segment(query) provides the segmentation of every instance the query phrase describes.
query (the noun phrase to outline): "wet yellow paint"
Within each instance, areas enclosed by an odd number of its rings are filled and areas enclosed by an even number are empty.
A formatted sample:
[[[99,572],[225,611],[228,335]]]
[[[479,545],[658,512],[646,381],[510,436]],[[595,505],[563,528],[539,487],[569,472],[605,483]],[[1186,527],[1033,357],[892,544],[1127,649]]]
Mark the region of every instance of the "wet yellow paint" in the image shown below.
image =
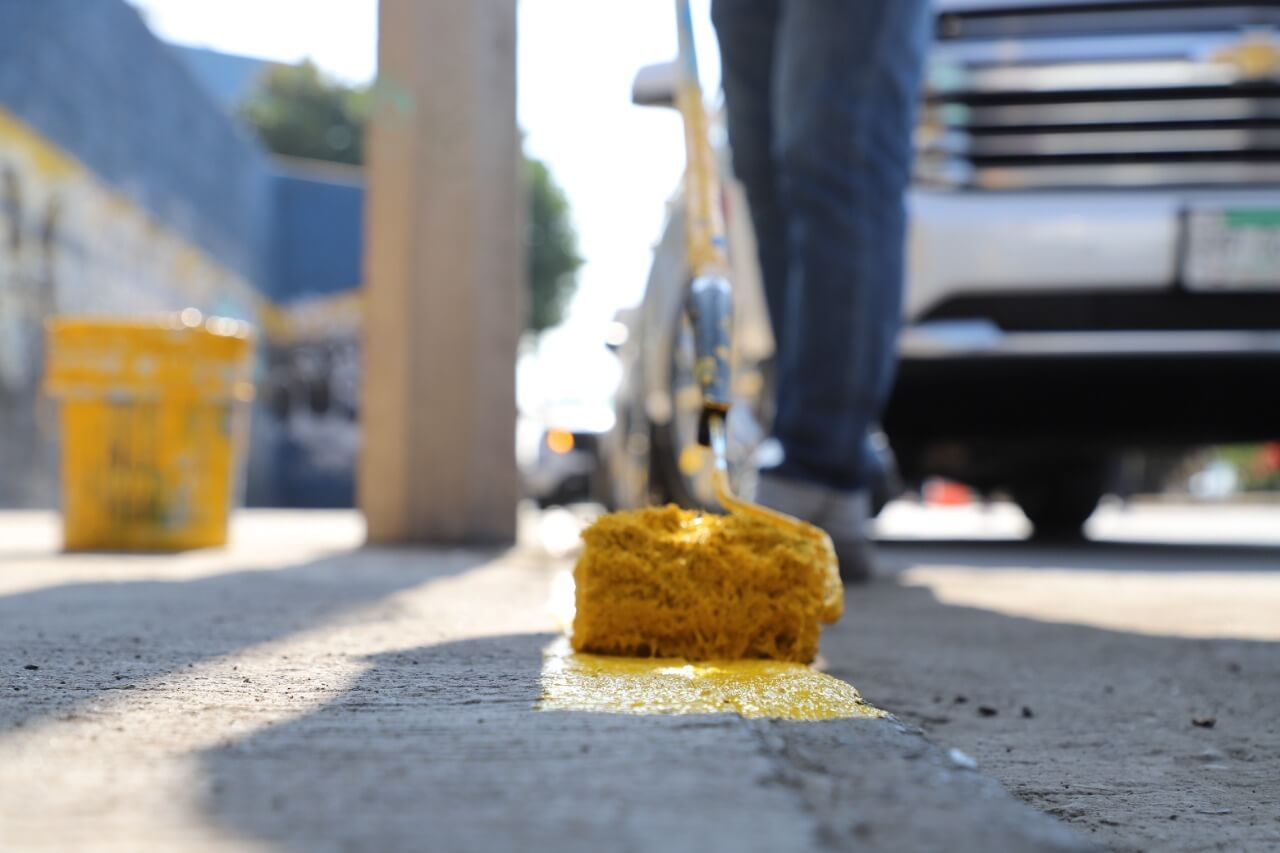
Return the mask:
[[[771,718],[804,721],[883,716],[883,712],[867,704],[853,686],[804,664],[777,661],[755,660],[696,663],[671,658],[633,658],[574,653],[566,637],[546,647],[541,679],[542,694],[537,707],[542,710],[648,715],[653,714],[682,715],[734,713],[746,718]]]

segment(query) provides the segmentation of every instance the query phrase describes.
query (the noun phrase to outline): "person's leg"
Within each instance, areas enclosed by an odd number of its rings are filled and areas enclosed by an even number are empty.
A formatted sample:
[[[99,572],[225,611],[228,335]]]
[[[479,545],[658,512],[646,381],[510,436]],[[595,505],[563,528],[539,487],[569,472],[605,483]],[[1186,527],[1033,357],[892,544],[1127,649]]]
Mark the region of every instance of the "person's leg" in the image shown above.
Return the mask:
[[[865,442],[869,427],[877,421],[892,385],[901,306],[905,231],[904,195],[911,169],[911,140],[929,23],[927,0],[787,0],[783,3],[775,58],[773,159],[777,170],[779,200],[786,213],[787,276],[784,296],[777,415],[774,430],[786,456],[776,475],[851,493],[867,486]]]
[[[786,218],[779,200],[773,153],[774,138],[773,87],[774,54],[780,14],[780,0],[713,0],[712,13],[720,47],[723,84],[727,108],[727,126],[735,174],[743,185],[748,198],[768,309],[778,352],[782,349],[781,334],[787,271]]]

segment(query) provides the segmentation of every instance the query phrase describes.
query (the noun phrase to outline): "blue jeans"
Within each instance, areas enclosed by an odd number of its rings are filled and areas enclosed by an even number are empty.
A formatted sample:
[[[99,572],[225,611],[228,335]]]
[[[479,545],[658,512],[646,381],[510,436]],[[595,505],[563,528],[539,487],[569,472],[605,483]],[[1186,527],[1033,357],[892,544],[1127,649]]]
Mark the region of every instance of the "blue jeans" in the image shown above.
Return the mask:
[[[911,174],[911,143],[922,67],[931,21],[927,0],[713,0],[712,13],[720,44],[734,171],[745,186],[751,210],[769,312],[777,344],[778,389],[774,432],[786,456],[776,474],[847,490],[866,488],[871,464],[867,435],[879,418],[893,384],[902,295],[906,219],[903,196]]]

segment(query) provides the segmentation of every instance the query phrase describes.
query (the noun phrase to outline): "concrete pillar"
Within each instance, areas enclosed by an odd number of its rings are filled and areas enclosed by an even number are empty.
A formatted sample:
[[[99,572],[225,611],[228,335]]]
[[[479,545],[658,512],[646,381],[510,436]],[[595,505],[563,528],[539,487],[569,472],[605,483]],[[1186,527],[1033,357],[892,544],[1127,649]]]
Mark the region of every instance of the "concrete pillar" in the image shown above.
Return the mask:
[[[359,504],[367,519],[369,540],[376,543],[501,543],[514,539],[518,481],[514,455],[516,345],[524,316],[523,200],[515,106],[515,0],[381,0],[379,14],[379,77],[368,150],[368,199],[366,208],[364,369]]]

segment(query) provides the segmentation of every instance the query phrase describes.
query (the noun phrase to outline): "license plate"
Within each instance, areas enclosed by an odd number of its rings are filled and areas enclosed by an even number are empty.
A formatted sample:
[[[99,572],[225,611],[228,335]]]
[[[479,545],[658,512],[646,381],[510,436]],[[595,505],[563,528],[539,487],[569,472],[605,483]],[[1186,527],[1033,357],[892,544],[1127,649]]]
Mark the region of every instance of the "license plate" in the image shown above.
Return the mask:
[[[1280,290],[1280,207],[1203,210],[1193,210],[1188,213],[1183,273],[1184,283],[1191,290]]]

